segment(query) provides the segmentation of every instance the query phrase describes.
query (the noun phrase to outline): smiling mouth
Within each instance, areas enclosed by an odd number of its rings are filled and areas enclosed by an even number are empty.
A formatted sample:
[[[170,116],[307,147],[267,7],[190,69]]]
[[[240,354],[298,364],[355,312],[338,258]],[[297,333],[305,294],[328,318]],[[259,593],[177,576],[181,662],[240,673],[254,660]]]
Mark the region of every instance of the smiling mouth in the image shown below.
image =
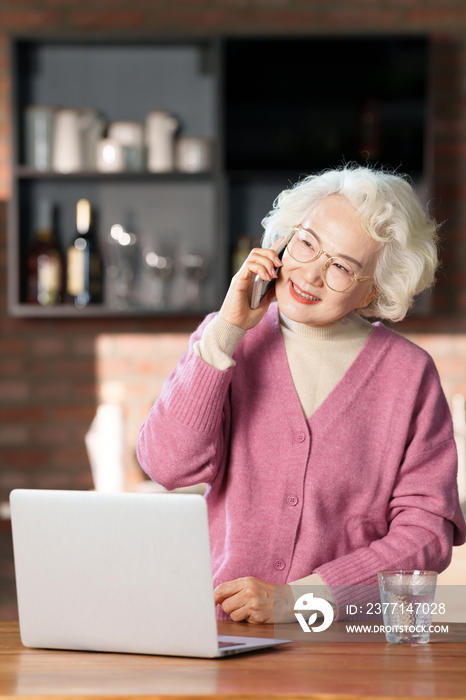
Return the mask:
[[[320,301],[320,299],[314,296],[307,294],[303,292],[291,281],[291,283],[292,287],[296,294],[304,299],[311,301]]]

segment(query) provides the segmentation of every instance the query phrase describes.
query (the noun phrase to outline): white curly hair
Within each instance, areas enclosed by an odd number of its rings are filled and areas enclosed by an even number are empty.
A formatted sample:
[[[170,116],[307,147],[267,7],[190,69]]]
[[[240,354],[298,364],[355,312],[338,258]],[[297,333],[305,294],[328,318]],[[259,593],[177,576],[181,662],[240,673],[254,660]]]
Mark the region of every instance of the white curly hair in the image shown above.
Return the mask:
[[[364,316],[399,321],[405,317],[416,295],[434,284],[438,260],[437,248],[439,226],[424,209],[407,176],[381,169],[349,164],[340,168],[328,170],[316,175],[311,175],[295,184],[291,189],[284,190],[275,200],[273,208],[261,223],[265,230],[261,245],[269,249],[277,239],[288,234],[294,226],[301,223],[315,206],[326,197],[337,194],[345,197],[354,208],[367,235],[381,244],[374,279],[377,289],[377,295],[368,306],[357,311]]]

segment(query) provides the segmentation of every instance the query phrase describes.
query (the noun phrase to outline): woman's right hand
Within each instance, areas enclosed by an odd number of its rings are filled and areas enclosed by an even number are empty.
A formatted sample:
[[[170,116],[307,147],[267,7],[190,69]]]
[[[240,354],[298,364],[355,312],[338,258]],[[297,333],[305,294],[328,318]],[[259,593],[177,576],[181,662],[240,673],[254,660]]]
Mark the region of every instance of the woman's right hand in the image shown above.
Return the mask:
[[[251,309],[250,304],[253,285],[256,274],[264,281],[269,281],[278,278],[274,267],[279,267],[283,264],[275,252],[275,249],[283,239],[279,238],[271,249],[254,248],[240,269],[232,279],[229,289],[220,310],[219,315],[230,323],[246,331],[256,326],[265,314],[270,304],[276,296],[273,286],[256,310]]]

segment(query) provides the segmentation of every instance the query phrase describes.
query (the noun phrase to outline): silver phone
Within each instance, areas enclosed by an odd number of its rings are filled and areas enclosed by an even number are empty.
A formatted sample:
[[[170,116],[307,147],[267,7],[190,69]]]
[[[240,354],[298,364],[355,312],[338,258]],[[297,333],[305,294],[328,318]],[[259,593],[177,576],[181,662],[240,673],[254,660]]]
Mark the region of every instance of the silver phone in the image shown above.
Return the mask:
[[[275,279],[269,281],[263,280],[257,274],[254,281],[250,305],[250,309],[256,309],[260,304],[275,283]],[[288,236],[286,236],[275,251],[278,257],[282,259],[285,249],[294,233],[294,229]],[[281,268],[275,267],[276,271]]]

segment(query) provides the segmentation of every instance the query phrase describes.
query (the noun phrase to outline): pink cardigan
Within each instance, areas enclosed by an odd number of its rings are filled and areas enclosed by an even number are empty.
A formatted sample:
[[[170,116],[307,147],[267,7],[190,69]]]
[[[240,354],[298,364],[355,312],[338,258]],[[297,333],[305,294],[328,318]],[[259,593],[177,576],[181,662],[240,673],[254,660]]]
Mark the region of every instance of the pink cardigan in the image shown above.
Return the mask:
[[[208,316],[190,339],[190,346],[164,384],[162,391],[141,429],[138,442],[138,460],[149,476],[168,489],[206,482],[214,585],[248,575],[273,583],[288,583],[316,572],[331,589],[338,607],[338,618],[344,617],[346,603],[356,603],[348,585],[377,583],[376,572],[385,569],[429,569],[441,572],[450,562],[452,545],[465,542],[466,527],[459,504],[456,483],[457,459],[450,414],[433,361],[426,352],[378,322],[359,355],[334,390],[306,422],[290,375],[279,325],[278,307],[274,302],[260,323],[245,334],[234,355],[237,365],[223,372],[209,365],[192,350],[213,315]],[[228,617],[218,608],[219,617]]]

